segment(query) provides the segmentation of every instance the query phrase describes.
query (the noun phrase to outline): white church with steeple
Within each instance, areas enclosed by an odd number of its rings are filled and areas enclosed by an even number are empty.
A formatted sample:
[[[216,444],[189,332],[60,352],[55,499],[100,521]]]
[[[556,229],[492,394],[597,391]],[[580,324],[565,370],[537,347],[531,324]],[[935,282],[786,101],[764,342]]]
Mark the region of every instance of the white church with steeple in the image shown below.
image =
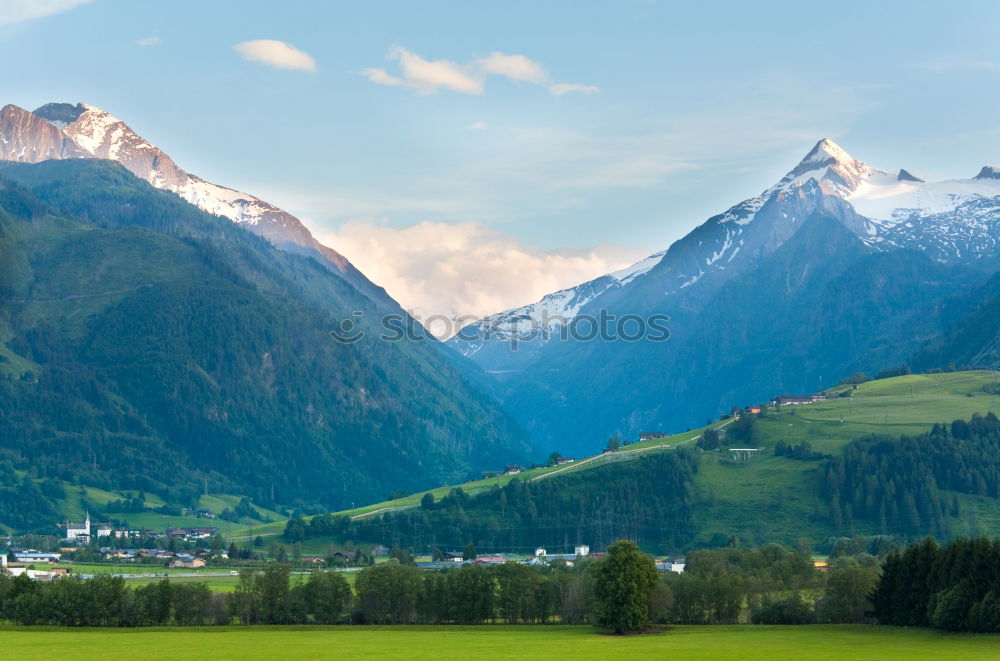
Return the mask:
[[[65,525],[66,529],[65,539],[71,541],[76,541],[88,543],[90,539],[91,523],[89,511],[86,514],[86,521],[82,524],[78,524],[67,521]]]

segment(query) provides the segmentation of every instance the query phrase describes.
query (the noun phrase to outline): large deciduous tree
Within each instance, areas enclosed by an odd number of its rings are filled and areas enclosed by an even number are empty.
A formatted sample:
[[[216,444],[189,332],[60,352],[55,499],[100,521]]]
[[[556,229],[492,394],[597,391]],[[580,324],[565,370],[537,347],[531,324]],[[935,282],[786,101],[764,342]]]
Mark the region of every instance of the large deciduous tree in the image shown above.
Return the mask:
[[[594,590],[597,600],[596,620],[598,625],[612,629],[617,634],[640,630],[647,624],[649,596],[659,579],[653,559],[642,552],[634,542],[621,540],[611,545],[606,558],[595,566]]]

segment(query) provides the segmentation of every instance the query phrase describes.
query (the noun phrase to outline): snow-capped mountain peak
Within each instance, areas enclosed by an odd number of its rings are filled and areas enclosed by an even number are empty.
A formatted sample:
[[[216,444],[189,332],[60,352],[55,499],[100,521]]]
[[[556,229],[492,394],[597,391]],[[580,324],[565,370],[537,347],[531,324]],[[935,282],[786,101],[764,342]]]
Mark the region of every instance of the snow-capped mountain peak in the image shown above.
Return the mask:
[[[465,329],[449,343],[481,364],[498,369],[532,360],[530,353],[509,360],[501,347],[510,337],[533,328],[552,329],[576,317],[586,305],[590,310],[606,301],[627,297],[623,290],[633,287],[664,298],[676,296],[702,297],[735,274],[754,267],[779,248],[817,211],[840,222],[846,229],[871,248],[881,251],[915,247],[940,262],[996,258],[1000,242],[1000,167],[985,166],[974,179],[927,181],[905,169],[889,171],[876,168],[858,160],[828,137],[818,141],[791,171],[772,187],[707,220],[669,248],[626,269],[548,295],[532,304],[495,314]],[[540,351],[550,337],[544,334],[534,339],[533,346]]]
[[[854,158],[845,150],[829,138],[823,138],[808,152],[804,158],[773,187],[763,194],[767,196],[781,190],[789,190],[802,185],[810,180],[815,180],[824,188],[824,192],[846,197],[855,191],[862,182],[873,175],[889,175],[884,171],[875,169]]]
[[[76,115],[75,119],[64,127],[64,132],[94,157],[119,161],[128,169],[154,186],[180,193],[180,189],[187,183],[189,176],[168,155],[133,131],[126,123],[99,107],[81,102],[74,107],[67,104],[47,104],[34,112],[50,121],[65,121]]]
[[[850,154],[839,145],[829,138],[822,138],[802,160],[799,164],[816,164],[820,166],[830,165],[836,163],[852,163],[857,161]]]
[[[40,123],[49,131],[55,131],[76,149],[61,155],[50,148],[48,158],[87,157],[114,160],[155,187],[173,192],[203,210],[244,225],[280,246],[292,245],[317,251],[342,272],[347,272],[348,261],[334,250],[320,244],[297,218],[260,198],[204,180],[185,171],[165,152],[139,135],[123,121],[100,107],[84,103],[47,103],[31,113],[21,112],[46,121]],[[367,289],[371,284],[357,273],[356,283]],[[25,160],[14,155],[10,160]]]

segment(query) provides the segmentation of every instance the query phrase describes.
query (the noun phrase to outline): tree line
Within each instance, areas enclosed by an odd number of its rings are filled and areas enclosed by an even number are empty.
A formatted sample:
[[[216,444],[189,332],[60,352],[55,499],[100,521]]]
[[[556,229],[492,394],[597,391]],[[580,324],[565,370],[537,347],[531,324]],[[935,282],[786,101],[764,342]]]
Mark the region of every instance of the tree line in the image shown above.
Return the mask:
[[[960,538],[942,547],[930,538],[888,555],[883,565],[881,577],[872,595],[873,613],[880,623],[889,625],[929,627],[957,631],[1000,633],[1000,539]]]
[[[611,460],[605,465],[547,480],[525,481],[515,477],[505,485],[471,495],[457,487],[438,501],[426,494],[419,508],[356,519],[329,514],[315,516],[307,522],[297,517],[286,524],[285,540],[293,543],[311,537],[330,536],[359,543],[385,543],[431,554],[436,549],[462,549],[470,542],[479,550],[520,548],[529,551],[539,546],[571,548],[579,543],[605,549],[617,539],[632,539],[659,553],[674,552],[684,547],[694,536],[691,484],[698,467],[698,454],[692,450],[681,448],[631,459]]]
[[[962,515],[957,493],[997,498],[1000,494],[1000,421],[992,412],[984,416],[975,414],[969,421],[956,420],[950,424],[935,424],[929,432],[897,439],[885,436],[874,436],[854,441],[846,447],[842,456],[825,462],[820,471],[820,492],[830,503],[832,524],[838,529],[849,528],[859,521],[875,524],[883,534],[890,533],[917,535],[929,533],[938,537],[951,537],[954,522]]]
[[[772,544],[758,549],[728,548],[691,552],[684,574],[657,571],[654,561],[633,542],[620,541],[611,545],[604,557],[586,557],[572,564],[561,561],[536,566],[510,562],[492,565],[465,564],[441,571],[425,571],[393,559],[358,571],[352,588],[344,574],[330,571],[294,576],[288,563],[271,562],[262,567],[242,569],[232,594],[213,592],[204,584],[176,583],[167,579],[140,586],[128,586],[121,577],[101,576],[90,579],[67,577],[46,582],[0,574],[0,619],[24,625],[132,627],[178,625],[368,624],[595,624],[621,633],[666,624],[869,622],[872,603],[868,600],[878,580],[879,561],[859,547],[851,554],[841,551],[825,574],[815,569],[807,553]]]

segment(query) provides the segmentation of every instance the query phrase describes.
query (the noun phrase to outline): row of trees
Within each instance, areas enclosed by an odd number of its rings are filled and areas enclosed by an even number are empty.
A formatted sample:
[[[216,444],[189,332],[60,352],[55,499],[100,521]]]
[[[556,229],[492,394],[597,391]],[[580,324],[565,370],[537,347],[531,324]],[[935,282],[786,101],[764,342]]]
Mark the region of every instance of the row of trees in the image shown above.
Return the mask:
[[[808,554],[773,544],[757,549],[730,548],[694,551],[688,554],[685,572],[680,575],[667,575],[665,582],[670,598],[669,621],[686,624],[725,624],[753,622],[767,624],[856,623],[869,622],[867,614],[871,607],[868,597],[878,578],[878,559],[862,551],[855,555],[843,554],[831,560],[827,573],[816,571]]]
[[[985,538],[960,538],[943,547],[930,538],[899,552],[890,553],[885,560],[880,580],[873,594],[873,613],[880,623],[901,626],[932,627],[956,631],[970,631],[992,633],[1000,633],[1000,539],[991,541]]]
[[[584,559],[572,567],[564,563],[536,566],[513,563],[489,566],[469,565],[431,573],[393,560],[358,571],[353,590],[341,572],[317,572],[305,577],[292,575],[288,564],[276,563],[242,570],[233,594],[212,593],[205,584],[172,583],[166,580],[133,588],[120,579],[106,576],[86,580],[71,577],[45,583],[0,574],[0,619],[27,625],[91,626],[141,626],[227,624],[235,621],[247,625],[357,622],[363,624],[593,623],[620,633],[659,624],[868,622],[872,608],[869,598],[878,580],[879,561],[866,553],[838,555],[825,575],[815,570],[807,554],[775,545],[754,549],[728,548],[691,552],[685,574],[658,573],[652,560],[632,542],[612,543],[605,557]],[[888,602],[893,609],[911,587],[897,580]],[[990,605],[995,598],[977,594],[975,603]],[[1000,544],[992,545],[992,554],[1000,553]],[[983,559],[999,566],[994,555]],[[898,555],[889,558],[899,565]]]
[[[48,582],[32,581],[25,575],[12,578],[0,573],[0,619],[28,625],[131,627],[175,624],[187,626],[229,623],[230,616],[225,595],[213,593],[205,583],[171,583],[166,580],[134,588],[127,587],[121,577],[101,576],[85,580],[72,576]]]

